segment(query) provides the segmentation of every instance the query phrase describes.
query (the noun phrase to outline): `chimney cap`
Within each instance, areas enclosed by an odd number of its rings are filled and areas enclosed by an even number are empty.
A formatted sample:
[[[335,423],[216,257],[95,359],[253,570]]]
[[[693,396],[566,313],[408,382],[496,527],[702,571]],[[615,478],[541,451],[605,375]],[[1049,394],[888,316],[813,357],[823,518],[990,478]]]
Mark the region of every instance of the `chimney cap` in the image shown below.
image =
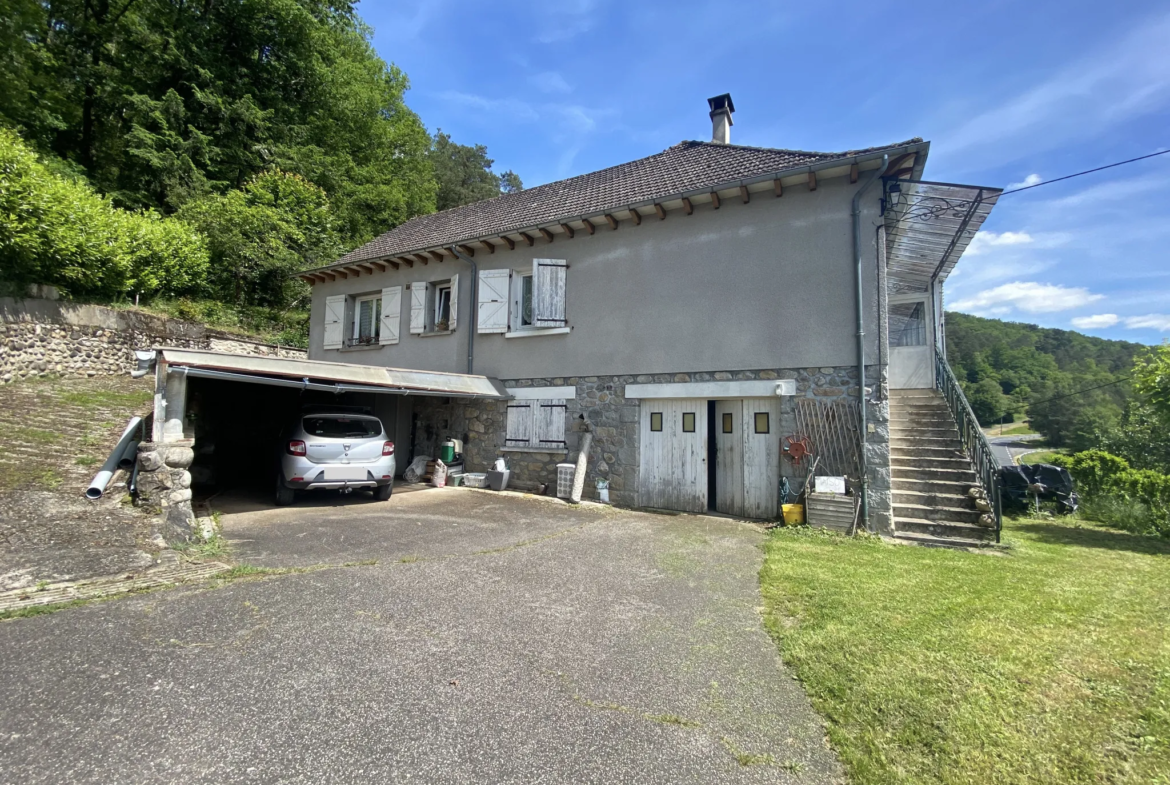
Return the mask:
[[[735,108],[730,93],[725,93],[708,99],[708,101],[712,115],[718,112],[725,110],[730,114],[735,112]]]

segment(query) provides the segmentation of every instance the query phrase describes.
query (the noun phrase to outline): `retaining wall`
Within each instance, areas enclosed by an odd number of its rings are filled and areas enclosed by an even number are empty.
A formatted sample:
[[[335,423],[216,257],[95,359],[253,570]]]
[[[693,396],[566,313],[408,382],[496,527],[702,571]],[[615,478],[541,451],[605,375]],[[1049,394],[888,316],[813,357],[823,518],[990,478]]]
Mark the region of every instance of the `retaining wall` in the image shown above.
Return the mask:
[[[0,384],[28,378],[47,376],[96,376],[128,373],[136,367],[134,351],[160,346],[221,351],[242,354],[295,358],[306,358],[306,350],[258,342],[235,334],[206,328],[202,325],[131,310],[118,310],[100,306],[66,303],[45,299],[0,298]]]

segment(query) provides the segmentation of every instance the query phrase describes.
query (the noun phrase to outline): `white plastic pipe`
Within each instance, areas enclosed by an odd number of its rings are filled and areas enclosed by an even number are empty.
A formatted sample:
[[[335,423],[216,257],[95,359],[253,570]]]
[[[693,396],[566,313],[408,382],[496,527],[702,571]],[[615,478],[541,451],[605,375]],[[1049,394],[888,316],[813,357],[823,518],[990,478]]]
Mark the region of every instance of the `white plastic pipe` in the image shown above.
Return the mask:
[[[575,504],[581,502],[587,470],[587,462],[593,436],[591,432],[586,432],[582,438],[581,445],[574,476],[573,485],[570,498],[571,502]]]
[[[119,467],[120,461],[130,442],[135,441],[135,436],[142,421],[140,417],[134,417],[130,421],[118,443],[91,482],[85,493],[86,497],[91,500],[97,500],[101,498],[114,473]]]

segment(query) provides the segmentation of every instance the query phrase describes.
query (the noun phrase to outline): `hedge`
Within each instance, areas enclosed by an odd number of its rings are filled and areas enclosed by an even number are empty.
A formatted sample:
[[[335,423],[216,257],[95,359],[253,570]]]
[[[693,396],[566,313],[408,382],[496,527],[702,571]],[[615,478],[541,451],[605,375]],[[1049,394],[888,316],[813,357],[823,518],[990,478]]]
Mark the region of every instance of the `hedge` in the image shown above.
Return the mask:
[[[1147,507],[1155,519],[1155,528],[1165,535],[1170,533],[1170,476],[1150,470],[1134,470],[1126,460],[1103,451],[1093,450],[1077,453],[1071,456],[1058,456],[1053,462],[1068,469],[1077,485],[1077,490],[1088,499],[1110,497],[1139,503]]]
[[[151,212],[134,212],[116,208],[109,199],[96,193],[84,180],[68,178],[50,171],[14,132],[0,127],[0,279],[17,284],[40,283],[55,285],[68,295],[115,299],[128,294],[180,294],[199,290],[205,283],[209,255],[202,235],[185,223]]]

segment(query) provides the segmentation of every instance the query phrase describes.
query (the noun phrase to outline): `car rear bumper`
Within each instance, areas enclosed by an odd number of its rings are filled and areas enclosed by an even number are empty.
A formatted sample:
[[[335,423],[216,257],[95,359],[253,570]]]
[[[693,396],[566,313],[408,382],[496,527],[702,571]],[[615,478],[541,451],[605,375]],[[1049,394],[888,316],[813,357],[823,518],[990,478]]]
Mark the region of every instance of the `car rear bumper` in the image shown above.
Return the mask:
[[[385,460],[367,464],[319,464],[294,456],[286,456],[282,462],[281,471],[282,479],[287,487],[298,490],[321,489],[371,488],[392,484],[395,471],[395,462],[393,457],[387,457]],[[329,476],[331,471],[351,471],[358,469],[365,470],[365,478],[339,479]]]

